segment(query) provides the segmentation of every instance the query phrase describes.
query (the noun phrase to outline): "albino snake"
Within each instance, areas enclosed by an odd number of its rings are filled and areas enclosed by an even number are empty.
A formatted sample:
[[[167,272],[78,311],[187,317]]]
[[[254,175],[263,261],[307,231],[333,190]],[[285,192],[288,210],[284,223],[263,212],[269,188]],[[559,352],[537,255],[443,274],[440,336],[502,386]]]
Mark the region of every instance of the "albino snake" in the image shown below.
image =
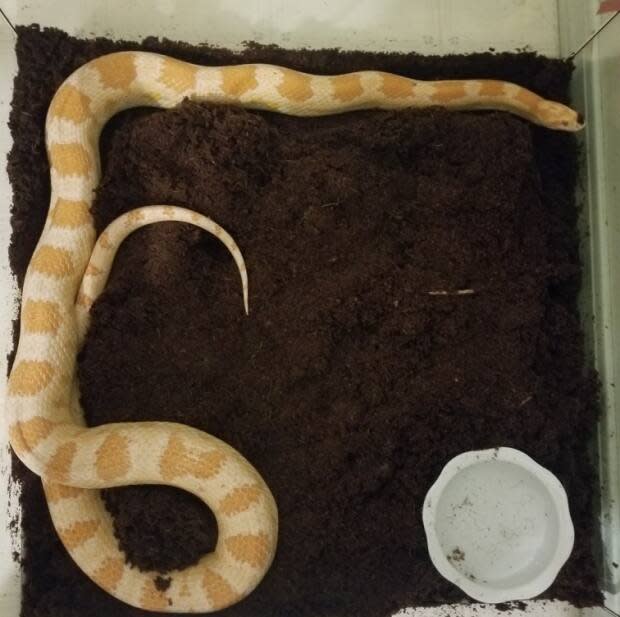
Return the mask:
[[[575,131],[583,126],[577,113],[564,105],[546,100],[517,85],[500,81],[478,80],[424,82],[372,70],[337,76],[316,76],[268,65],[201,67],[151,53],[121,52],[98,58],[76,70],[55,93],[46,120],[46,136],[51,175],[51,203],[45,227],[27,271],[23,287],[19,346],[9,381],[7,399],[10,443],[20,460],[42,478],[53,522],[63,543],[79,567],[102,588],[123,602],[152,611],[205,612],[221,609],[242,599],[257,586],[273,562],[277,541],[278,520],[275,502],[260,474],[236,451],[212,436],[184,425],[155,422],[110,424],[93,428],[84,427],[76,375],[76,356],[88,324],[88,309],[105,285],[116,249],[124,237],[142,225],[165,220],[192,222],[218,237],[230,251],[240,272],[247,312],[247,276],[243,259],[233,239],[211,219],[174,206],[155,206],[137,209],[117,219],[97,240],[90,210],[100,177],[98,138],[104,124],[114,113],[136,106],[174,107],[186,97],[201,101],[230,104],[300,116],[316,116],[369,108],[398,109],[438,105],[455,110],[502,109],[552,129]],[[166,484],[190,491],[206,503],[216,515],[219,533],[216,549],[191,567],[170,573],[170,586],[162,591],[154,584],[158,574],[128,567],[114,537],[111,520],[96,490],[135,484]]]

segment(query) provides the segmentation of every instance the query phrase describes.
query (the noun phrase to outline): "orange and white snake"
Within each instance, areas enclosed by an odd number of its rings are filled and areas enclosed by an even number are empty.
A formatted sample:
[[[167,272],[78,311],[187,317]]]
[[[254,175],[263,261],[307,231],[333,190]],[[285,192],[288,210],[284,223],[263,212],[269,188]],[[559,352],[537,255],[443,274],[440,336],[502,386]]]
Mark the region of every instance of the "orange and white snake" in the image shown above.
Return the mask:
[[[88,309],[104,287],[117,247],[128,234],[146,224],[165,220],[190,222],[217,236],[231,252],[241,275],[243,295],[247,312],[247,275],[242,255],[232,238],[211,219],[174,206],[142,207],[118,218],[97,240],[90,207],[101,175],[97,141],[103,125],[114,113],[136,106],[173,107],[186,98],[302,116],[317,116],[363,109],[399,109],[437,105],[454,110],[502,109],[554,130],[575,131],[583,126],[578,114],[566,106],[542,98],[518,85],[492,80],[419,81],[373,70],[334,76],[317,76],[269,65],[201,67],[152,53],[120,52],[98,58],[77,69],[59,88],[50,104],[46,124],[46,140],[51,173],[51,203],[45,226],[28,268],[23,287],[19,344],[9,381],[7,403],[10,442],[18,457],[42,479],[54,526],[69,553],[85,574],[117,599],[143,609],[165,612],[205,612],[219,610],[244,598],[258,585],[272,563],[277,545],[278,517],[274,498],[258,472],[234,449],[212,436],[184,425],[155,422],[123,423],[86,428],[83,418],[76,375],[76,356],[88,324]],[[219,533],[216,549],[195,565],[169,574],[170,585],[163,591],[155,584],[158,572],[142,572],[127,565],[115,539],[111,521],[97,490],[135,484],[166,484],[192,492],[205,502],[215,514]]]

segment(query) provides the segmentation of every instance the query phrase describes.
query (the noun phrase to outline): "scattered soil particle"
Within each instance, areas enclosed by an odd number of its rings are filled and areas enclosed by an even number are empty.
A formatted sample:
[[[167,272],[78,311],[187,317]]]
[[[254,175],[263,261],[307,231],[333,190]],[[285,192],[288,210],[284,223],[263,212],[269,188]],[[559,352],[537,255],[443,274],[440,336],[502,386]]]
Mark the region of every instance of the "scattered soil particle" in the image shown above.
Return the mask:
[[[465,553],[459,548],[457,547],[453,549],[453,550],[447,557],[448,560],[454,562],[460,562],[464,561],[465,557]]]

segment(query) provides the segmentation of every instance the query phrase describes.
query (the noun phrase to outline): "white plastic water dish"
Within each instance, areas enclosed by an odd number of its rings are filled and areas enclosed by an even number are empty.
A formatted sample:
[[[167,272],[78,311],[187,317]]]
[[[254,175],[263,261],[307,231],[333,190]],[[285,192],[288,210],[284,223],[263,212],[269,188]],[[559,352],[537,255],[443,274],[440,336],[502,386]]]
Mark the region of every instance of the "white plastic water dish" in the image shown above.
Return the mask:
[[[462,453],[450,461],[426,495],[423,511],[423,520],[431,560],[441,575],[455,584],[474,600],[492,603],[529,599],[539,595],[551,585],[573,549],[574,531],[565,490],[557,478],[524,453],[510,447]]]

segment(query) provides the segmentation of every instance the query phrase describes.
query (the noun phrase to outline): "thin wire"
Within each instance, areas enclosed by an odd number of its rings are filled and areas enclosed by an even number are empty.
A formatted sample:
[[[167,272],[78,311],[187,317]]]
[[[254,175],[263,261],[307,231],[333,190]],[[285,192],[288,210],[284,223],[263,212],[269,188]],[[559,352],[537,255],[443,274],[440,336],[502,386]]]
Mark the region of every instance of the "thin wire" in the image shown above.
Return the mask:
[[[569,59],[573,58],[579,53],[591,42],[620,14],[620,12],[616,12],[613,16],[611,16],[607,22],[606,22],[588,38],[585,41],[577,50],[573,52],[569,55]]]
[[[17,32],[14,26],[7,16],[4,12],[2,8],[0,6],[0,14],[4,19],[16,35],[17,33]]]
[[[620,617],[620,615],[611,609],[606,606],[603,605],[603,606],[598,607],[605,611],[611,615],[612,615],[615,617]]]

